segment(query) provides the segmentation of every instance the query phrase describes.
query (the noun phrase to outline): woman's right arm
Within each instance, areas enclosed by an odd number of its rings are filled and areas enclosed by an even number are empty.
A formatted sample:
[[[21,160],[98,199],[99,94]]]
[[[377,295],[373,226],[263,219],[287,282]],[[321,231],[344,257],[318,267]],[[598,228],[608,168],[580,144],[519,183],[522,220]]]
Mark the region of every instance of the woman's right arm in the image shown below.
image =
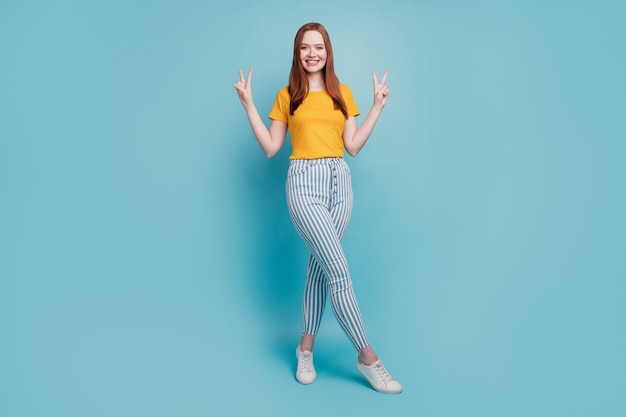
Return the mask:
[[[268,130],[253,102],[251,85],[252,71],[250,67],[247,80],[243,77],[243,72],[239,69],[240,81],[234,84],[235,89],[236,89],[240,100],[246,111],[247,116],[253,132],[259,144],[267,157],[270,158],[278,153],[285,139],[288,126],[284,123],[273,119]]]

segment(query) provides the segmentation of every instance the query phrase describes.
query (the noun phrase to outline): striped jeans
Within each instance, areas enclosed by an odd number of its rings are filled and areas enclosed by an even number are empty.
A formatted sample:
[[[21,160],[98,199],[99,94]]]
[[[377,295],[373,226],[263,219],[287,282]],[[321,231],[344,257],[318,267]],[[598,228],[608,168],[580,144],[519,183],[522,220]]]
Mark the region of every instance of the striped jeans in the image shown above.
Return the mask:
[[[287,176],[286,191],[288,208],[291,219],[297,231],[310,250],[307,268],[307,278],[303,298],[303,334],[316,335],[322,318],[327,297],[329,293],[333,312],[343,330],[357,350],[361,349],[369,345],[365,332],[361,314],[354,293],[347,262],[341,243],[347,228],[351,214],[353,199],[349,167],[343,158],[324,158],[309,160],[291,160]]]

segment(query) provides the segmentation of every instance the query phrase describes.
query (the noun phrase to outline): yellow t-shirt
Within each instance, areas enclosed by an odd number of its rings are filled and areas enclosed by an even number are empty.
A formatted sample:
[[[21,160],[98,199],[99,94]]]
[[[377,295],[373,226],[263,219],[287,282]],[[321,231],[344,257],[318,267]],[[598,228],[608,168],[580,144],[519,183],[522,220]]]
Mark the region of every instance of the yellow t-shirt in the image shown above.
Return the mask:
[[[345,120],[343,113],[335,108],[331,97],[326,90],[314,92],[309,92],[301,104],[291,116],[289,112],[290,99],[288,88],[284,87],[278,93],[268,118],[286,123],[291,135],[292,153],[289,159],[312,159],[344,156],[344,147],[342,136]],[[348,86],[340,84],[340,90],[346,105],[349,116],[359,116],[359,110]]]

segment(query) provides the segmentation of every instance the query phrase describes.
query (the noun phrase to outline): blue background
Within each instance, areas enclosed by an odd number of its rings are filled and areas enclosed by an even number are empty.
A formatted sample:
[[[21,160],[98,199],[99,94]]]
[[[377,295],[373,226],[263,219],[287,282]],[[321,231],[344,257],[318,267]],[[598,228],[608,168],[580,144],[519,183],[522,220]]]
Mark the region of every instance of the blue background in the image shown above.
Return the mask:
[[[312,416],[323,415],[516,416],[625,416],[626,361],[625,313],[626,275],[625,109],[624,2],[615,1],[290,1],[217,3],[205,1],[1,1],[0,11],[0,416]],[[274,159],[266,159],[255,141],[233,87],[239,69],[254,66],[253,93],[261,115],[268,114],[277,90],[288,82],[294,32],[306,21],[323,22],[332,37],[339,78],[351,87],[364,114],[372,100],[371,70],[389,70],[390,100],[368,144],[357,158],[347,157],[353,173],[356,207],[344,245],[372,345],[406,390],[399,396],[378,395],[356,374],[352,347],[328,311],[316,346],[317,382],[307,387],[294,382],[295,352],[300,330],[300,302],[307,252],[289,221],[284,200],[284,182],[290,148],[288,142]]]

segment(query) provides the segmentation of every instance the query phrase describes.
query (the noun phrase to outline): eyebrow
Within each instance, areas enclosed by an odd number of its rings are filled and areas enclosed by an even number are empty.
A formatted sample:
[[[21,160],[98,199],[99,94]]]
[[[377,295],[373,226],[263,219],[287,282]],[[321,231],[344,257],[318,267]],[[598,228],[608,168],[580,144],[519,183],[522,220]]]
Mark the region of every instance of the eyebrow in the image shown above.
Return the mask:
[[[303,43],[300,45],[305,46],[324,46],[324,44],[323,43],[313,44],[312,45],[310,44]]]

